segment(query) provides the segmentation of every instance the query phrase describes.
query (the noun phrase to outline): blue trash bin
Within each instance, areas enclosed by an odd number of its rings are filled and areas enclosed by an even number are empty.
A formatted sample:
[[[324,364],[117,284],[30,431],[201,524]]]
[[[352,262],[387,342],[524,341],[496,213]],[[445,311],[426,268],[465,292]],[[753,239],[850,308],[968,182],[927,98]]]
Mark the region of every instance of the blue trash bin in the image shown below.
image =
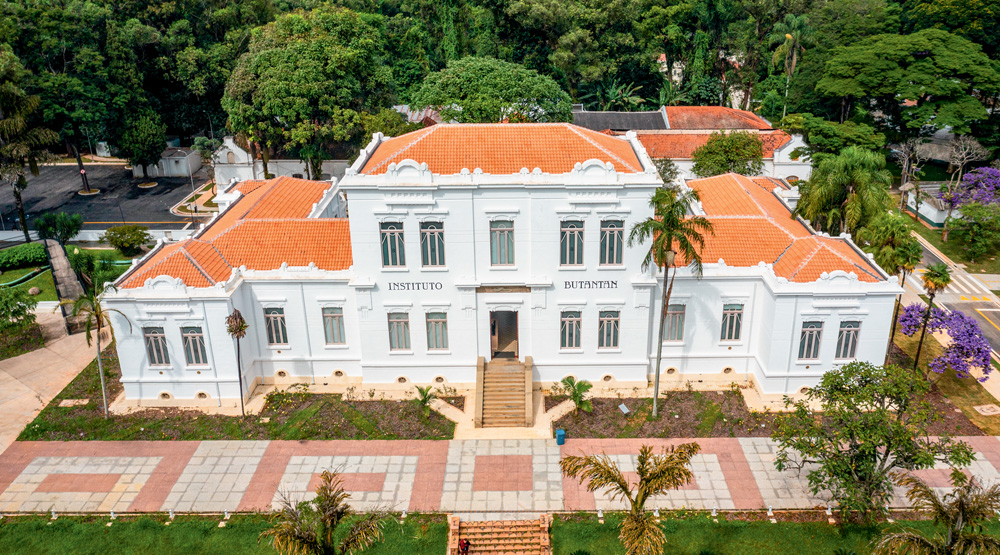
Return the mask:
[[[560,428],[556,430],[556,437],[557,445],[564,445],[566,437],[565,430]]]

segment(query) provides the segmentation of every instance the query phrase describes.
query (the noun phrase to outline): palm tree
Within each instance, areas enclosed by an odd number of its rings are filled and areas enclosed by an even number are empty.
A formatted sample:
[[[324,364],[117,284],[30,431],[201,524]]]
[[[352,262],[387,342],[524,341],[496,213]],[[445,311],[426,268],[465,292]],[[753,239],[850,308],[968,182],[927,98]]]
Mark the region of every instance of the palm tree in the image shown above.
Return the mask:
[[[345,555],[360,552],[382,538],[382,527],[387,514],[384,509],[376,509],[359,516],[346,501],[351,497],[342,487],[342,481],[336,472],[324,471],[313,502],[304,501],[297,504],[286,498],[281,499],[280,521],[272,528],[260,533],[258,544],[268,537],[278,553],[284,555]]]
[[[701,450],[697,443],[687,443],[674,447],[665,448],[662,454],[654,456],[652,447],[644,445],[640,448],[636,469],[638,480],[634,490],[622,471],[608,455],[567,456],[560,461],[562,471],[565,475],[587,483],[588,492],[607,489],[612,501],[622,501],[628,504],[628,511],[621,523],[619,537],[627,553],[631,555],[652,555],[662,553],[666,539],[653,514],[645,512],[645,504],[651,496],[660,495],[686,484],[692,479],[694,473],[688,468],[691,458]]]
[[[606,111],[610,110],[633,111],[646,101],[638,94],[641,87],[632,82],[622,83],[616,78],[611,80],[600,83],[594,91],[581,98],[590,100],[597,104],[598,108]]]
[[[886,168],[885,155],[855,146],[844,148],[836,157],[825,157],[818,163],[795,211],[828,232],[839,226],[839,230],[854,233],[877,215],[883,214],[890,206],[889,188],[892,178],[891,173]],[[817,224],[824,220],[822,227]]]
[[[1000,538],[993,534],[983,533],[983,524],[1000,511],[1000,483],[984,489],[976,479],[970,479],[956,468],[952,473],[953,492],[940,495],[923,481],[910,475],[897,475],[897,484],[909,488],[907,496],[914,510],[931,513],[935,524],[943,524],[947,529],[943,535],[939,534],[929,538],[913,530],[906,530],[884,534],[874,545],[873,555],[911,554],[916,555],[1000,555]]]
[[[928,307],[924,317],[921,334],[914,360],[914,370],[917,370],[920,356],[935,296],[949,286],[951,281],[950,271],[946,264],[942,263],[938,263],[929,266],[925,271],[922,277],[924,288],[928,297]],[[930,380],[930,372],[926,375]]]
[[[695,190],[670,187],[661,187],[652,194],[649,204],[653,211],[652,216],[636,224],[631,230],[628,241],[628,247],[653,240],[641,266],[645,272],[653,263],[662,270],[664,282],[662,289],[661,308],[654,384],[653,417],[658,416],[658,395],[664,328],[677,269],[674,265],[676,256],[679,251],[688,265],[693,265],[694,271],[699,278],[702,274],[702,262],[700,252],[704,245],[703,232],[712,233],[712,224],[704,216],[688,216],[691,203],[699,200]],[[670,267],[674,267],[672,275],[668,276]]]
[[[866,249],[874,255],[875,262],[890,275],[898,275],[907,265],[911,270],[922,259],[922,250],[918,242],[911,234],[904,216],[896,213],[886,213],[877,217],[866,227],[861,229],[858,235],[859,240],[865,245]],[[896,320],[899,309],[899,300],[897,297],[895,306],[890,341],[895,337]],[[906,273],[903,273],[901,284],[905,282]]]
[[[96,331],[96,341],[97,359],[103,401],[104,417],[109,418],[108,400],[101,354],[101,339],[104,327],[108,329],[113,343],[115,339],[114,332],[110,317],[112,313],[117,313],[128,323],[131,333],[132,325],[128,318],[119,310],[105,307],[102,303],[102,295],[106,291],[115,289],[113,285],[106,285],[101,289],[94,287],[74,300],[66,299],[60,301],[60,306],[67,305],[71,306],[71,316],[84,319],[86,339],[89,347],[92,343],[92,333]]]
[[[242,374],[241,359],[240,340],[245,337],[248,328],[248,324],[239,310],[234,308],[234,311],[226,318],[227,333],[236,341],[237,353],[237,365],[240,393],[241,413],[245,417],[245,411]]]
[[[419,406],[420,406],[425,417],[429,417],[431,410],[431,402],[437,398],[437,393],[433,389],[433,385],[428,385],[426,386],[415,386],[417,392],[415,401],[416,400]]]
[[[0,46],[0,180],[5,181],[11,186],[17,209],[19,220],[26,242],[31,242],[21,193],[28,185],[26,177],[28,172],[37,176],[39,164],[49,160],[52,156],[44,147],[58,141],[58,134],[52,130],[30,126],[32,115],[37,109],[40,103],[40,97],[33,95],[28,95],[18,84],[28,73],[10,47],[4,44]]]
[[[907,276],[911,274],[922,259],[923,255],[923,250],[918,241],[914,241],[903,245],[897,250],[897,260],[901,277],[900,284],[905,287],[905,281]],[[898,319],[898,313],[901,305],[900,298],[897,296],[890,338],[891,342],[895,336],[895,332]]]
[[[787,102],[790,80],[796,69],[799,56],[805,53],[805,46],[810,40],[813,30],[808,26],[806,16],[800,15],[786,14],[784,20],[775,24],[773,32],[770,37],[771,44],[779,44],[772,58],[772,64],[776,66],[783,61],[786,78],[786,84],[784,94],[784,104],[782,117],[787,116]]]

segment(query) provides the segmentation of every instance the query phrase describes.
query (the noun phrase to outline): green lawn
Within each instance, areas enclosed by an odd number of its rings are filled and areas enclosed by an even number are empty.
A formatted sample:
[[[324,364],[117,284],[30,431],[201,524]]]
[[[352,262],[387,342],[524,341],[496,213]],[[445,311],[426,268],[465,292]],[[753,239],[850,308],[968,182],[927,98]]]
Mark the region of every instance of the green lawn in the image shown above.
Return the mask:
[[[909,226],[918,233],[940,251],[957,263],[966,264],[966,270],[971,273],[1000,273],[1000,253],[989,254],[984,260],[974,261],[968,258],[964,243],[956,238],[952,238],[947,242],[941,241],[941,231],[928,228],[908,217]]]
[[[10,358],[15,357],[40,348],[44,346],[44,338],[41,328],[36,323],[17,332],[10,331],[0,336],[0,360],[4,360]]]
[[[930,181],[947,181],[951,176],[947,170],[947,164],[943,163],[928,162],[924,165],[920,179],[925,182]],[[886,168],[890,171],[897,182],[901,175],[901,168],[897,162],[890,156],[886,153],[887,159]]]
[[[869,553],[869,545],[884,525],[874,527],[832,526],[824,522],[799,523],[781,522],[774,524],[767,522],[726,521],[723,517],[718,524],[702,513],[685,519],[668,519],[661,523],[667,537],[667,547],[663,553],[671,555],[764,555],[791,554],[832,555],[837,548],[846,548],[862,555]],[[557,516],[552,529],[552,541],[555,555],[570,555],[579,551],[591,555],[625,555],[618,539],[618,515],[608,514],[603,525],[597,523],[595,516],[590,514]],[[904,526],[926,532],[936,530],[929,520],[888,526],[895,529]],[[1000,534],[1000,526],[994,521],[989,525],[989,530]]]
[[[38,301],[59,301],[58,296],[52,276],[51,270],[45,272],[26,282],[14,288],[26,291],[33,287],[37,287],[42,291],[39,295],[35,297]],[[36,268],[32,267],[4,271],[0,278],[0,282],[7,283],[32,273]]]
[[[259,533],[271,526],[270,517],[261,515],[234,516],[223,529],[218,527],[219,518],[181,516],[168,526],[162,524],[167,520],[160,515],[141,518],[119,519],[107,528],[108,517],[61,517],[52,523],[46,517],[6,517],[0,521],[0,552],[9,555],[57,555],[68,554],[119,555],[147,553],[184,555],[271,554],[276,553],[267,542],[257,545]],[[447,538],[447,525],[443,516],[410,515],[403,526],[393,519],[384,526],[384,540],[364,551],[364,555],[441,555],[445,550]]]

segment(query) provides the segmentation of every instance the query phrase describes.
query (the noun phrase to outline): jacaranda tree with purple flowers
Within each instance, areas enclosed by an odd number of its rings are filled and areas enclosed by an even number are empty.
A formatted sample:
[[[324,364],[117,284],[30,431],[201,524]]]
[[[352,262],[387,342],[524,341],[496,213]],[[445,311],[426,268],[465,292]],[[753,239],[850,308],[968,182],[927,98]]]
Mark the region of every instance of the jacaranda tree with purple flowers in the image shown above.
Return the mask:
[[[947,241],[949,233],[954,225],[952,214],[954,210],[970,204],[991,205],[1000,204],[1000,170],[990,167],[980,167],[965,174],[960,182],[950,187],[942,187],[939,197],[947,208],[947,212],[944,229],[942,235],[942,240]]]
[[[921,330],[926,318],[927,329],[933,332],[946,332],[951,341],[942,354],[929,362],[927,377],[931,376],[930,371],[941,374],[950,368],[960,378],[970,377],[975,368],[981,369],[983,374],[978,381],[985,381],[991,369],[991,348],[977,322],[960,311],[949,312],[935,307],[931,309],[928,319],[927,306],[914,303],[904,307],[898,320],[901,332],[906,335],[911,336]]]

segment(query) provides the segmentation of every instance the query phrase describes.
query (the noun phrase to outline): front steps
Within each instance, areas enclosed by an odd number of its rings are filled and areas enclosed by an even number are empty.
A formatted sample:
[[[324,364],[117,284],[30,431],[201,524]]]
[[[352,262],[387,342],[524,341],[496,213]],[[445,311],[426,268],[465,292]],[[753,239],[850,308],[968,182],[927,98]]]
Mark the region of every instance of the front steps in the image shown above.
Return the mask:
[[[532,427],[532,363],[530,356],[523,363],[515,359],[495,359],[487,363],[480,357],[477,370],[476,427],[488,428],[505,427]]]
[[[459,541],[465,539],[470,542],[468,553],[482,555],[552,555],[549,533],[551,519],[550,515],[543,515],[537,520],[487,521],[461,521],[459,517],[452,515],[449,519],[448,555],[459,555]]]

